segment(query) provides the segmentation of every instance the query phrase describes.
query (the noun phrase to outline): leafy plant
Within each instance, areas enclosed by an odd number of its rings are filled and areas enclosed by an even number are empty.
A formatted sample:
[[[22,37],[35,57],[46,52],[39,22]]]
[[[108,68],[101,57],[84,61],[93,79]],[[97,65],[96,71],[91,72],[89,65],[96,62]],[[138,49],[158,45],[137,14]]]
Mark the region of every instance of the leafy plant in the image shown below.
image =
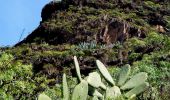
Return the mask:
[[[24,100],[30,98],[28,99],[32,99],[36,98],[36,97],[39,92],[35,90],[45,89],[41,87],[41,84],[41,83],[45,85],[43,86],[47,86],[48,81],[47,83],[46,77],[37,76],[39,77],[34,76],[32,70],[32,66],[30,65],[25,65],[21,63],[21,62],[14,59],[14,56],[8,53],[3,52],[3,53],[0,54],[0,99],[3,100],[11,100],[20,99]],[[39,82],[37,79],[37,78],[41,79]],[[36,86],[36,84],[40,84],[40,85]]]

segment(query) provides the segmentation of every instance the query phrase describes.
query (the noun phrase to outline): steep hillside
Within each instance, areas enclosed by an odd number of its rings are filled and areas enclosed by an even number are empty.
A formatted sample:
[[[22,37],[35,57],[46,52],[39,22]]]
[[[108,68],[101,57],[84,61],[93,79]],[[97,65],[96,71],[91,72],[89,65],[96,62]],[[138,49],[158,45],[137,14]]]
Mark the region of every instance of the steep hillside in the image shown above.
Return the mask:
[[[45,42],[51,44],[58,44],[69,43],[73,44],[83,42],[87,42],[94,41],[98,43],[114,43],[119,40],[119,41],[123,41],[128,36],[129,38],[135,36],[142,38],[146,36],[148,31],[156,31],[164,33],[169,32],[170,25],[169,24],[169,19],[170,11],[168,3],[156,1],[155,2],[149,1],[138,1],[118,0],[113,1],[101,0],[97,1],[93,0],[73,0],[68,2],[68,0],[64,0],[61,2],[52,2],[48,4],[43,8],[42,13],[42,21],[37,29],[24,40],[20,43],[16,44],[19,45],[25,43],[31,43],[35,42],[37,43],[41,43]]]
[[[2,78],[2,84],[0,83],[0,87],[3,87],[0,89],[0,94],[7,94],[3,97],[10,97],[15,99],[27,99],[31,97],[31,99],[35,99],[40,92],[44,91],[53,98],[57,99],[61,95],[60,89],[54,86],[57,83],[60,83],[63,72],[67,73],[68,75],[75,76],[75,70],[73,65],[73,56],[77,56],[80,64],[81,74],[88,75],[88,73],[96,69],[95,59],[101,60],[108,68],[114,77],[116,75],[114,73],[118,71],[123,65],[130,64],[132,67],[133,73],[130,74],[134,74],[140,71],[148,73],[150,86],[149,89],[142,94],[137,99],[155,100],[168,100],[170,98],[169,91],[170,91],[170,0],[64,0],[60,2],[51,2],[42,9],[42,14],[41,13],[42,20],[39,26],[27,37],[24,40],[18,43],[14,47],[0,48],[0,71],[1,69],[8,72],[13,64],[17,66],[16,68],[14,67],[13,71],[11,73],[14,73],[19,76],[11,77],[5,74],[0,74],[0,80]],[[16,87],[11,85],[16,83],[10,80],[16,80],[18,90],[12,91]],[[6,64],[3,63],[1,64],[1,61],[3,62],[6,61],[7,65],[10,66],[9,68],[3,68]],[[19,75],[18,73],[22,72],[22,69],[24,69],[23,75]],[[22,88],[24,87],[30,91],[25,91]],[[74,83],[70,77],[70,84]],[[29,84],[25,84],[25,82],[32,81]],[[32,65],[31,68],[24,65]],[[6,75],[6,77],[1,77],[1,76]],[[30,69],[24,69],[26,67]],[[17,71],[16,68],[20,69]],[[25,66],[24,68],[23,67],[22,64]],[[56,92],[54,90],[59,90]],[[28,77],[25,77],[26,74]],[[6,80],[7,77],[9,80]],[[37,84],[40,84],[38,87]],[[19,87],[23,85],[23,87]]]

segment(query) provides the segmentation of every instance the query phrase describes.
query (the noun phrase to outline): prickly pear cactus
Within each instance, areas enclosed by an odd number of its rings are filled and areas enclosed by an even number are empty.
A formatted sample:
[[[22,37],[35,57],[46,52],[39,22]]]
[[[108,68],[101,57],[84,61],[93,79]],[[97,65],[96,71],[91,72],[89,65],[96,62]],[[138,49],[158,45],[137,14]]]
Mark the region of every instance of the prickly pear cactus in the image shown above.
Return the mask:
[[[106,93],[106,100],[114,100],[120,96],[121,94],[120,88],[116,86],[109,88],[107,88]]]
[[[135,87],[143,83],[147,80],[148,76],[147,73],[143,72],[141,72],[135,75],[120,88],[123,90],[130,89]]]
[[[131,68],[130,69],[130,65],[126,64],[128,65],[125,65],[125,66],[121,68],[119,75],[118,87],[119,86],[121,86],[125,83],[129,76]]]
[[[128,100],[136,100],[136,94],[131,95],[129,98],[128,96]]]
[[[104,95],[100,93],[97,89],[98,88],[95,88],[89,85],[89,93],[88,91],[89,96],[93,96],[94,97],[95,96],[101,99],[102,97],[103,99]]]
[[[38,96],[38,100],[51,100],[51,98],[46,95],[43,93]]]
[[[100,75],[96,72],[91,72],[93,73],[90,73],[87,79],[87,82],[92,86],[96,88],[103,87],[101,88],[106,89],[106,86],[102,83]]]
[[[96,72],[91,72],[93,73],[90,73],[87,79],[87,82],[92,86],[96,88],[98,88],[99,87],[101,83],[101,79],[100,75]]]
[[[98,60],[96,62],[98,68],[101,74],[106,80],[106,81],[112,85],[112,87],[110,88],[105,86],[101,79],[100,74],[96,73],[98,72],[93,72],[88,75],[90,76],[84,77],[86,78],[82,80],[80,72],[80,68],[76,56],[74,56],[74,61],[76,69],[77,76],[80,83],[74,88],[71,98],[71,100],[87,100],[88,96],[92,96],[91,100],[117,100],[121,99],[122,100],[124,96],[128,98],[128,100],[135,100],[136,96],[146,90],[147,87],[148,89],[149,83],[145,82],[147,79],[147,73],[143,72],[141,72],[137,74],[132,77],[127,82],[125,81],[129,78],[130,70],[130,65],[127,65],[122,68],[119,74],[118,86],[120,86],[120,88],[116,86],[115,87],[115,83],[112,78],[110,74],[106,68],[103,63]],[[63,74],[63,79],[62,83],[63,87],[63,99],[61,100],[69,100],[69,91],[65,74]],[[38,100],[52,100],[48,96],[44,94],[40,94],[38,97]],[[121,91],[122,89],[124,93],[125,92],[127,92],[123,90],[129,90],[125,95],[122,96]],[[99,91],[98,91],[99,87],[101,88],[99,93]],[[132,89],[130,90],[128,89]],[[103,93],[105,94],[102,94]]]
[[[97,96],[95,96],[91,99],[94,100],[99,100]]]
[[[66,78],[66,74],[64,72],[63,77],[62,83],[62,87],[63,91],[62,89],[63,93],[63,100],[69,100],[69,91]]]
[[[141,72],[137,74],[132,77],[131,78],[131,79],[126,82],[126,81],[129,77],[130,73],[130,65],[125,65],[121,70],[119,74],[118,86],[122,87],[120,88],[116,86],[114,86],[115,84],[111,76],[106,68],[103,63],[98,60],[96,61],[97,65],[97,66],[100,72],[105,79],[115,87],[110,88],[106,90],[106,100],[108,99],[110,100],[111,98],[111,100],[116,98],[117,97],[121,95],[120,89],[121,90],[133,89],[126,94],[126,97],[130,98],[131,96],[136,95],[137,95],[145,90],[148,84],[143,85],[147,79],[148,78],[147,73],[143,72]],[[138,87],[139,86],[141,87]],[[133,93],[135,94],[132,94]]]
[[[131,90],[124,95],[128,98],[129,98],[133,96],[133,95],[137,95],[144,91],[149,87],[149,83],[145,82],[136,87]]]
[[[79,64],[76,56],[74,56],[74,62],[76,70],[77,76],[80,83],[82,79],[81,77]]]
[[[130,80],[127,81],[128,77],[129,78],[131,67],[130,69],[130,65],[125,65],[121,70],[119,73],[118,86],[120,86],[120,88],[116,86],[115,87],[115,83],[107,69],[104,65],[103,63],[98,60],[96,60],[96,63],[99,70],[101,74],[106,80],[109,83],[114,87],[108,88],[107,88],[101,80],[100,74],[96,73],[98,72],[93,72],[89,74],[90,75],[86,77],[85,80],[82,80],[80,72],[80,68],[76,56],[74,56],[74,61],[76,69],[76,71],[78,79],[80,82],[75,88],[72,95],[72,99],[70,100],[86,100],[88,95],[93,96],[92,100],[96,100],[100,99],[105,100],[114,100],[119,98],[117,97],[121,97],[121,90],[125,90],[132,89],[126,93],[125,96],[126,97],[130,100],[131,100],[137,95],[144,91],[148,86],[149,85],[146,81],[148,76],[147,77],[147,73],[143,72],[137,74],[131,77]],[[104,97],[104,95],[103,95],[97,90],[99,87],[106,92]],[[63,78],[63,86],[66,85],[66,80],[64,75]],[[67,94],[66,92],[65,95]]]
[[[95,89],[94,94],[93,92],[93,96],[98,96],[96,97],[102,98],[104,96],[102,94]]]
[[[80,83],[75,87],[72,95],[72,99],[70,100],[87,100],[88,92],[88,83],[84,80],[82,80],[81,83]]]
[[[110,74],[106,68],[103,63],[98,60],[96,60],[96,63],[98,68],[100,72],[106,80],[110,83],[112,83],[110,84],[114,86],[115,84],[115,83],[112,78]]]

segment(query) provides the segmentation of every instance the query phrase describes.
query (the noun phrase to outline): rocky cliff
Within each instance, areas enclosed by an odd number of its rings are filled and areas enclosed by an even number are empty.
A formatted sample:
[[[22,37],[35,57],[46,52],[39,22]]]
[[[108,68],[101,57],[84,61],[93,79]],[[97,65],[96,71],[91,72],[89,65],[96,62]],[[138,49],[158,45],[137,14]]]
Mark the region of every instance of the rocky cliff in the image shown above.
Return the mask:
[[[168,6],[169,1],[161,1],[157,0],[149,1],[140,1],[116,0],[112,1],[108,0],[64,0],[60,2],[51,2],[44,7],[41,14],[42,20],[38,28],[33,31],[26,39],[17,44],[18,45],[25,43],[34,43],[32,42],[41,43],[45,42],[54,45],[66,43],[73,44],[77,44],[81,42],[87,42],[94,41],[98,43],[104,43],[109,44],[114,43],[118,41],[122,42],[123,41],[134,36],[141,38],[145,38],[148,31],[154,30],[162,33],[166,33],[170,31],[169,28],[170,28],[169,21],[170,9],[169,4]]]

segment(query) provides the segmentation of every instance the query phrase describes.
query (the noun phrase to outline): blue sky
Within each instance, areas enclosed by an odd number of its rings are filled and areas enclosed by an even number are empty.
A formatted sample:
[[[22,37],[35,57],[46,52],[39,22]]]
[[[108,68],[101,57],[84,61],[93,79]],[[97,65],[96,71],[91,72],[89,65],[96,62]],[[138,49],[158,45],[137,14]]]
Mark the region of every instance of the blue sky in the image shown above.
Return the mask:
[[[25,30],[22,39],[23,39],[29,34],[37,27],[38,27],[39,23],[41,20],[41,11],[45,4],[46,4],[52,0],[1,0],[0,7],[0,46],[5,46],[9,45],[12,46],[18,42],[21,34],[24,28]]]

